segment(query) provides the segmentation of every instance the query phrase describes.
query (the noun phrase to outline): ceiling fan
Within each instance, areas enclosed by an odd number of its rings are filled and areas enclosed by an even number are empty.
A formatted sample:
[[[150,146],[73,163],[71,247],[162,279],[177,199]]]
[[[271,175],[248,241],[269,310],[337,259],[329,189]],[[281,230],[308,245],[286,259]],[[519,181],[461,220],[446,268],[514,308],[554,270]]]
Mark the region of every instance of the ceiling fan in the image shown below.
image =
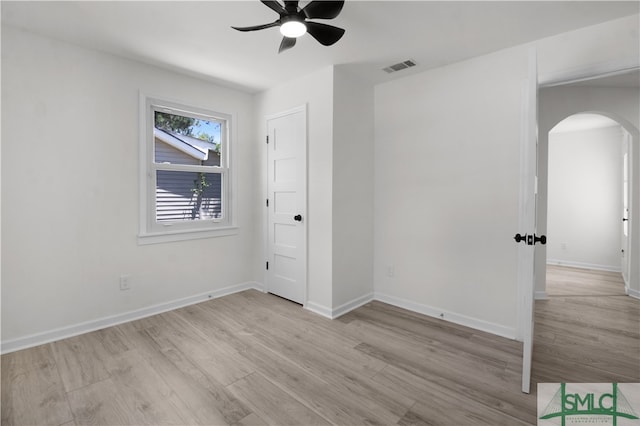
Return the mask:
[[[261,0],[262,3],[280,15],[279,19],[271,23],[247,27],[231,27],[243,32],[260,30],[278,26],[283,37],[278,53],[293,47],[296,43],[296,39],[307,32],[320,43],[325,46],[330,46],[337,42],[345,33],[344,29],[321,23],[308,21],[307,19],[332,19],[338,16],[344,6],[344,0],[336,1],[314,0],[301,9],[298,6],[298,0],[284,0],[284,6],[276,0]]]

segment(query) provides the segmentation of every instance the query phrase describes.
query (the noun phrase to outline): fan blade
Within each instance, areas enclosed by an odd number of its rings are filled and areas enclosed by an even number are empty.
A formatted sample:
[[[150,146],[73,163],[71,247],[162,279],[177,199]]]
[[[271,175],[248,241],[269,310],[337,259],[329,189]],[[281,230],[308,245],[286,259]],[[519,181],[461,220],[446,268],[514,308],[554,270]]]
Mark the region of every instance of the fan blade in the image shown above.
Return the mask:
[[[279,48],[278,53],[280,53],[284,51],[293,47],[296,43],[296,38],[284,37],[283,38]]]
[[[342,9],[345,1],[323,1],[315,0],[306,5],[302,10],[306,16],[306,17],[311,19],[315,18],[322,19],[332,19],[338,16]]]
[[[325,46],[329,46],[335,43],[344,35],[345,31],[344,29],[329,25],[320,23],[312,22],[304,22],[307,28],[307,32],[313,37],[320,43]]]
[[[286,10],[283,7],[278,1],[272,0],[261,0],[261,2],[274,11],[281,15],[286,14]]]
[[[230,27],[236,30],[245,32],[250,31],[262,30],[263,29],[269,28],[280,25],[280,24],[279,20],[268,24],[246,27]]]

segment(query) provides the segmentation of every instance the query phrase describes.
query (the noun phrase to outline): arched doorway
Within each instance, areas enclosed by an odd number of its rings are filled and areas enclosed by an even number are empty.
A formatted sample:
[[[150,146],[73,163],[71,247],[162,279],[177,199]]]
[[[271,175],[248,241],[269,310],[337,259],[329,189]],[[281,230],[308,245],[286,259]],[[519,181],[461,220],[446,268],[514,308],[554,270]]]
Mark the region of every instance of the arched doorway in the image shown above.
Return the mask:
[[[639,82],[640,72],[636,70],[624,76],[597,78],[589,81],[552,87],[541,87],[539,105],[538,186],[537,227],[540,234],[547,234],[548,172],[549,132],[559,123],[568,117],[582,113],[597,114],[615,120],[629,135],[628,171],[630,191],[628,221],[629,248],[628,253],[629,265],[627,275],[627,291],[630,296],[640,298],[640,198],[638,190],[640,186],[640,107]],[[536,254],[535,267],[536,274],[535,295],[536,299],[546,299],[546,275],[547,247],[543,245]]]
[[[548,133],[547,190],[547,232],[545,293],[549,296],[570,296],[625,295],[625,288],[629,288],[629,245],[630,239],[628,222],[630,205],[629,166],[631,136],[620,123],[602,114],[590,113],[578,113],[565,118],[553,127]]]

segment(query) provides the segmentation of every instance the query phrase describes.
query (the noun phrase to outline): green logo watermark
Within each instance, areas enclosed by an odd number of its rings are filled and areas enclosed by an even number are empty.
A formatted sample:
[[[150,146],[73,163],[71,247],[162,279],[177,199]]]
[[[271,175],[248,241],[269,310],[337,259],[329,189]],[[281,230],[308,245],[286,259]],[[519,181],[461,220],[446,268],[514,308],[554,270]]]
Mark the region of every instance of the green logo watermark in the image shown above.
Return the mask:
[[[538,387],[538,425],[557,424],[564,426],[568,423],[573,424],[611,424],[615,426],[622,426],[628,424],[640,424],[640,418],[636,412],[640,404],[640,384],[635,383],[629,384],[576,383],[572,384],[563,383],[555,384],[540,383]],[[628,396],[623,393],[621,386],[626,389]],[[550,399],[549,393],[554,394]]]

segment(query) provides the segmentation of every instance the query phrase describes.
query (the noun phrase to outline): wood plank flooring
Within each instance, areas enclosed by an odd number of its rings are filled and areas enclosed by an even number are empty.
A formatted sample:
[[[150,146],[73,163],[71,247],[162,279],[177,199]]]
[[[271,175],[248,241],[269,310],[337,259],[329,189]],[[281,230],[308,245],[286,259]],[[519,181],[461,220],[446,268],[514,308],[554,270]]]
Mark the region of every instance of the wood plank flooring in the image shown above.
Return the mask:
[[[532,380],[538,382],[640,382],[640,301],[624,295],[624,285],[620,273],[596,271],[556,266],[547,266],[547,292],[549,300],[536,301]]]
[[[374,301],[332,322],[277,297],[251,290],[91,333],[2,356],[1,425],[7,425],[343,425],[380,424],[387,425],[441,424],[446,425],[535,425],[536,395],[520,393],[522,344]],[[564,316],[580,312],[580,305],[557,299],[561,309],[552,303],[539,305],[534,350],[534,381],[559,381],[566,376],[574,381],[609,381],[619,378],[638,381],[638,371],[630,365],[639,358],[638,336],[630,323],[638,324],[638,303],[619,299],[615,306],[619,314],[586,327],[583,315],[569,321]],[[590,354],[587,360],[580,345],[605,346],[602,360]],[[577,369],[556,359],[561,349],[569,352],[565,356],[589,367]],[[589,310],[606,310],[610,303],[598,308],[599,299],[590,298]],[[591,338],[591,331],[606,331],[595,344]]]
[[[553,265],[548,265],[546,270],[547,296],[621,296],[625,295],[623,279],[621,273],[615,272],[593,270]]]

